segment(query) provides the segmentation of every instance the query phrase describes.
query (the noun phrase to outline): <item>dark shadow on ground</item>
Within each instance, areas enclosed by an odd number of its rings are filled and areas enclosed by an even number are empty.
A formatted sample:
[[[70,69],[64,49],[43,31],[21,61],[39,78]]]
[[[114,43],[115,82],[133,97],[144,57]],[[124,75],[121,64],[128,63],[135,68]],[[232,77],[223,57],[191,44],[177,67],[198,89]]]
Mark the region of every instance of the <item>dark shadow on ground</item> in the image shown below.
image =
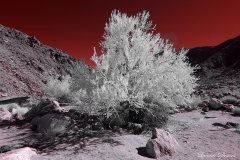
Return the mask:
[[[15,149],[18,149],[13,145],[25,143],[18,148],[29,147],[37,149],[39,155],[40,154],[45,153],[53,155],[52,152],[56,152],[64,150],[69,150],[72,154],[76,154],[82,151],[84,151],[86,146],[96,145],[105,143],[109,143],[113,146],[122,144],[118,141],[114,141],[113,137],[120,136],[119,134],[115,133],[111,130],[104,129],[99,131],[88,130],[80,127],[81,131],[59,135],[54,136],[49,139],[43,139],[42,134],[32,130],[27,127],[28,129],[25,128],[26,122],[22,121],[15,121],[17,122],[5,123],[1,123],[0,128],[0,132],[8,132],[8,130],[15,129],[10,133],[9,131],[9,136],[4,139],[6,145],[2,146],[0,143],[0,148],[8,148],[6,149],[0,150],[1,154],[2,153]],[[14,144],[10,143],[14,138]],[[126,133],[122,133],[123,136]]]
[[[140,148],[135,148],[138,150],[138,154],[144,157],[151,158],[153,158],[149,156],[146,151],[146,147],[138,147]]]

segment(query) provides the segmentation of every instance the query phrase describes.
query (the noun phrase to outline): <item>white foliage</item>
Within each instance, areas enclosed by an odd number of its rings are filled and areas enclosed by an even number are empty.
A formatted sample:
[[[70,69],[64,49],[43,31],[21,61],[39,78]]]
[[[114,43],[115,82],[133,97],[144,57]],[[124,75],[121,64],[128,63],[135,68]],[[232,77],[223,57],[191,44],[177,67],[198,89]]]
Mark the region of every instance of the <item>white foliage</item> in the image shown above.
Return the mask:
[[[172,47],[172,44],[164,44],[164,40],[160,38],[160,34],[153,35],[153,31],[149,33],[150,30],[155,30],[155,26],[151,28],[152,22],[147,22],[149,15],[149,13],[145,11],[134,16],[129,17],[125,14],[121,14],[119,11],[113,10],[109,23],[105,25],[105,32],[103,36],[104,40],[100,44],[102,48],[102,55],[98,57],[94,47],[94,53],[91,59],[96,63],[96,68],[94,71],[96,75],[96,81],[91,81],[97,86],[93,93],[93,100],[97,103],[103,102],[108,108],[110,107],[119,106],[119,102],[126,100],[138,107],[143,107],[143,98],[151,94],[163,103],[166,104],[173,101],[177,103],[186,104],[186,102],[191,102],[190,94],[193,92],[196,85],[197,78],[192,75],[194,71],[198,67],[191,67],[188,63],[187,59],[185,55],[187,51],[182,50],[178,55]],[[162,53],[163,54],[156,57],[158,53]]]

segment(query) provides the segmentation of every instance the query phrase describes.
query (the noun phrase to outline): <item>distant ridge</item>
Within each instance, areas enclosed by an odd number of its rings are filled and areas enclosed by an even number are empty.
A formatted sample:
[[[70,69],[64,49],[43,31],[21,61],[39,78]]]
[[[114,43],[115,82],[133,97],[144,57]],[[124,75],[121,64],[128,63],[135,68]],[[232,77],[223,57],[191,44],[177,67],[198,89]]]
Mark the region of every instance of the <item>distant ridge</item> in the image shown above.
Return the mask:
[[[212,47],[208,46],[202,47],[190,48],[188,53],[186,55],[189,59],[190,63],[195,65],[196,64],[200,65],[202,68],[196,72],[202,76],[206,76],[210,77],[212,76],[227,75],[235,74],[239,72],[240,70],[240,36],[237,36],[237,37],[227,40],[220,44]]]

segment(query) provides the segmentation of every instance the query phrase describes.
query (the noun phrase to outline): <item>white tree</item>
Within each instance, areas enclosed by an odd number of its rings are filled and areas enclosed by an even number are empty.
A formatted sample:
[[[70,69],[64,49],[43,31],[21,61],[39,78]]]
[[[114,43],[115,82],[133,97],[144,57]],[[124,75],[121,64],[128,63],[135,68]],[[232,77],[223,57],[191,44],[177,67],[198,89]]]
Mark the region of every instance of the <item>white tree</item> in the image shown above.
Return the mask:
[[[172,44],[164,43],[159,34],[153,35],[153,32],[148,31],[155,30],[155,26],[151,28],[152,22],[147,22],[149,15],[149,13],[145,11],[134,16],[129,17],[125,14],[122,14],[118,11],[114,10],[111,15],[109,22],[105,27],[105,32],[103,36],[104,40],[100,44],[102,48],[102,55],[98,57],[94,47],[94,54],[91,59],[96,63],[96,67],[94,71],[96,75],[96,80],[91,82],[97,86],[94,91],[93,98],[96,104],[104,103],[107,109],[111,108],[114,112],[118,106],[119,108],[119,102],[128,101],[130,102],[131,106],[138,108],[144,107],[144,97],[152,95],[165,105],[184,104],[191,102],[191,98],[190,94],[193,92],[196,85],[197,78],[193,76],[194,69],[198,67],[191,67],[188,63],[187,58],[185,55],[187,51],[183,50],[177,54],[172,47]]]

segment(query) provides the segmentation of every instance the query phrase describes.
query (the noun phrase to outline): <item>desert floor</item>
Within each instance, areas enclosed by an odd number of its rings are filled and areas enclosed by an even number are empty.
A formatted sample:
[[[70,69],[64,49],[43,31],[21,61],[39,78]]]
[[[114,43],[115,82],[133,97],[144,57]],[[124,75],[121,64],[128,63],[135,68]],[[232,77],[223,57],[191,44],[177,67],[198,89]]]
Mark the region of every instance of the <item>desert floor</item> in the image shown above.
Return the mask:
[[[230,127],[227,129],[222,127],[228,122],[240,123],[240,118],[232,116],[229,112],[222,114],[222,111],[211,111],[206,113],[205,115],[201,114],[201,110],[197,109],[190,112],[180,113],[175,114],[171,117],[167,127],[165,129],[171,133],[176,139],[180,145],[179,150],[177,153],[170,157],[163,157],[163,159],[185,160],[196,159],[208,159],[212,160],[225,159],[235,160],[240,159],[240,130],[235,128]],[[79,160],[122,160],[143,160],[152,159],[147,156],[145,149],[146,143],[151,136],[151,132],[146,132],[140,135],[133,135],[123,130],[119,133],[114,133],[110,130],[105,130],[101,135],[86,139],[86,147],[81,149],[80,144],[76,143],[73,145],[64,143],[56,145],[53,150],[50,145],[45,148],[45,153],[39,153],[39,155],[31,157],[34,160],[53,160],[57,159],[72,160],[78,159]],[[20,129],[17,125],[8,126],[1,125],[0,130],[0,141],[1,145],[19,142],[31,138],[32,131],[28,129]],[[223,125],[214,126],[213,123],[218,123]],[[48,147],[51,148],[48,153]]]

